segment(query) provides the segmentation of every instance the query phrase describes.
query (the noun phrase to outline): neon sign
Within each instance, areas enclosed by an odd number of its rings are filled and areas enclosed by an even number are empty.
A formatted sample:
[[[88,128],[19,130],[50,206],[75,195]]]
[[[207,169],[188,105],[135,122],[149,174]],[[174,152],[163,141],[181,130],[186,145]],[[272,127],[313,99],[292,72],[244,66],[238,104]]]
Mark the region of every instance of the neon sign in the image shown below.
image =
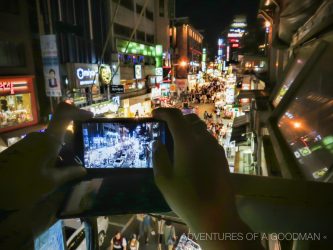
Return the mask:
[[[6,89],[9,89],[10,90],[10,94],[13,94],[11,95],[15,94],[15,90],[14,83],[12,82],[0,82],[0,89],[3,89],[1,90],[6,91]]]

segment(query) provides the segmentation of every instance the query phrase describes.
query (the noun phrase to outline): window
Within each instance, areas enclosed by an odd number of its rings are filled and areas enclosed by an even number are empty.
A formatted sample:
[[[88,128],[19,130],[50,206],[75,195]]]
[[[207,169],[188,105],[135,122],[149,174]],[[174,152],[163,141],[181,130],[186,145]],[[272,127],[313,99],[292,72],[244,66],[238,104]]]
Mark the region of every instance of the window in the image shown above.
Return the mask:
[[[31,99],[30,92],[25,94],[20,94],[4,96],[0,96],[0,129],[19,125],[33,121],[34,118],[32,112]]]
[[[141,14],[143,8],[144,7],[138,4],[136,4],[136,10],[137,14]]]
[[[0,67],[21,67],[26,65],[25,51],[24,44],[25,43],[19,42],[0,41]]]
[[[152,44],[155,43],[155,39],[154,35],[151,35],[147,34],[146,36],[146,40],[147,42]]]
[[[134,9],[134,5],[133,0],[121,0],[120,2],[120,6],[121,5],[126,8],[133,11]],[[120,0],[113,0],[113,2],[118,3],[119,1]]]
[[[153,12],[146,9],[146,18],[152,21],[154,21],[154,16]]]
[[[0,12],[14,14],[19,14],[19,1],[17,0],[11,0],[9,1],[0,1]]]
[[[164,8],[165,4],[165,1],[163,0],[159,0],[159,13],[160,17],[164,17],[165,15],[165,6]]]
[[[145,42],[145,32],[139,31],[137,31],[137,40],[139,40]]]
[[[132,33],[132,29],[128,27],[115,23],[114,26],[114,30],[115,34],[120,35],[126,37],[130,37]]]

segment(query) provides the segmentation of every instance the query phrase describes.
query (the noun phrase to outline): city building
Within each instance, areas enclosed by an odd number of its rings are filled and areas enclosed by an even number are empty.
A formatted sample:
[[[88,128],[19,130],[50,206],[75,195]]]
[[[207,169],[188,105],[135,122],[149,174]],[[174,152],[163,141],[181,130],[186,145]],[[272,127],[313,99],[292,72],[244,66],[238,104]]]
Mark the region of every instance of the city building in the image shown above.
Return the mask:
[[[203,42],[204,38],[202,34],[189,23],[189,18],[177,18],[172,21],[172,26],[170,30],[170,37],[171,47],[173,51],[173,63],[175,67],[175,74],[176,78],[186,78],[189,73],[195,74],[201,69],[203,48]]]
[[[228,28],[222,32],[222,36],[221,37],[218,41],[219,51],[220,51],[219,58],[222,58],[228,62],[232,61],[233,62],[238,62],[241,49],[243,45],[243,40],[244,36],[247,31],[247,23],[246,16],[240,15],[236,16],[235,16],[232,22]]]
[[[31,19],[28,10],[28,5],[26,1],[13,1],[9,2],[3,2],[0,6],[0,13],[2,20],[0,27],[0,122],[0,151],[15,143],[30,132],[42,130],[46,127],[42,123],[40,108],[38,100],[42,92],[37,83],[38,77],[36,74],[34,55],[34,42],[30,26]]]
[[[100,114],[100,110],[108,110],[112,113],[116,113],[126,116],[133,116],[138,108],[141,115],[150,112],[149,96],[147,95],[149,91],[148,84],[157,82],[161,77],[156,75],[156,68],[161,68],[168,59],[169,43],[168,37],[169,23],[169,4],[167,0],[154,1],[150,0],[144,0],[102,1],[92,1],[67,3],[60,1],[38,1],[40,5],[37,9],[39,17],[39,25],[41,37],[41,45],[46,86],[46,94],[53,99],[66,99],[73,102],[78,106]],[[138,100],[142,100],[143,105],[137,105]],[[135,97],[134,101],[128,98]],[[141,99],[136,96],[142,96]],[[54,45],[53,49],[50,44]]]
[[[120,1],[120,7],[116,8],[117,2],[113,0],[110,13],[115,16],[113,27],[112,44],[113,57],[112,58],[112,71],[114,75],[113,84],[124,85],[125,92],[133,92],[126,96],[132,97],[134,92],[145,94],[147,84],[153,87],[156,84],[162,83],[163,79],[163,65],[170,65],[169,41],[168,37],[169,25],[169,4],[168,0],[151,1],[136,0],[136,1],[131,0],[129,1]],[[126,98],[123,102],[124,114],[130,116],[135,114],[136,110],[143,114],[150,111],[149,96],[142,96],[142,105],[132,102],[137,102],[141,99],[137,97],[127,101]],[[135,28],[137,28],[135,33],[130,42],[128,42]],[[140,25],[137,24],[141,18]]]
[[[261,178],[262,183],[256,182],[257,187],[263,188],[262,184],[267,181],[270,190],[279,190],[273,196],[271,191],[264,193],[268,197],[278,196],[278,202],[260,200],[260,207],[254,201],[247,204],[261,216],[265,210],[265,221],[270,221],[266,226],[261,227],[261,231],[301,232],[305,230],[309,232],[319,230],[330,232],[330,228],[327,217],[320,219],[317,212],[322,210],[322,205],[327,199],[332,180],[333,153],[332,108],[333,89],[331,84],[333,75],[331,63],[333,50],[332,21],[333,1],[310,1],[306,3],[302,1],[278,1],[266,0],[261,2],[259,13],[259,17],[265,19],[267,32],[266,46],[268,58],[268,74],[265,80],[266,90],[243,89],[238,94],[237,99],[247,98],[251,100],[251,109],[246,119],[236,121],[233,135],[243,141],[249,146],[245,155],[246,161],[252,162],[257,174],[278,178]],[[289,248],[310,249],[329,249],[325,242],[318,242],[295,240],[290,242]],[[282,249],[284,242],[278,239],[270,239],[266,249]],[[289,218],[288,224],[279,223],[292,213],[291,211],[298,211]],[[275,208],[273,213],[268,212],[267,207],[273,204]],[[277,183],[277,179],[283,181]],[[294,225],[291,230],[290,225]]]

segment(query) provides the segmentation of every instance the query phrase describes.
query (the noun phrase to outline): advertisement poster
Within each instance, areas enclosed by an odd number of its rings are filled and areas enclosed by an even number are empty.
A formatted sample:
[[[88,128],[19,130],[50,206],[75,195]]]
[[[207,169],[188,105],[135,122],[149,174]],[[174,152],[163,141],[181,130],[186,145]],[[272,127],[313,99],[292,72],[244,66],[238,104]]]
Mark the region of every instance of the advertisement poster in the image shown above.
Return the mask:
[[[43,64],[45,84],[46,95],[50,97],[62,97],[60,78],[59,64],[58,53],[57,48],[56,35],[41,35],[41,48]]]

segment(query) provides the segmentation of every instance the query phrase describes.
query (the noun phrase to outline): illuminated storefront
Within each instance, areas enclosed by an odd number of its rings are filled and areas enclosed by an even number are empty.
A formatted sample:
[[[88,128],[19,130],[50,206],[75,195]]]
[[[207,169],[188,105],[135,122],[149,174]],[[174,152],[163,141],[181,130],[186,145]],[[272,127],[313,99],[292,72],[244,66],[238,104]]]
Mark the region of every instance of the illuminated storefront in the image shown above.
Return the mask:
[[[120,108],[121,113],[120,116],[125,117],[135,117],[139,114],[139,117],[144,117],[151,116],[152,109],[152,105],[150,93],[146,95],[140,96],[122,100],[121,103],[121,110]]]
[[[98,101],[102,99],[100,91],[100,78],[98,70],[98,64],[87,64],[71,63],[67,63],[67,69],[70,89],[73,91],[73,101],[75,105],[79,105],[89,103],[93,101]],[[103,74],[102,79],[106,82],[110,77],[109,73],[110,69],[106,67],[103,67]]]
[[[0,133],[17,129],[33,125],[38,122],[35,94],[33,83],[33,77],[29,76],[18,76],[16,77],[1,77],[0,80]]]

